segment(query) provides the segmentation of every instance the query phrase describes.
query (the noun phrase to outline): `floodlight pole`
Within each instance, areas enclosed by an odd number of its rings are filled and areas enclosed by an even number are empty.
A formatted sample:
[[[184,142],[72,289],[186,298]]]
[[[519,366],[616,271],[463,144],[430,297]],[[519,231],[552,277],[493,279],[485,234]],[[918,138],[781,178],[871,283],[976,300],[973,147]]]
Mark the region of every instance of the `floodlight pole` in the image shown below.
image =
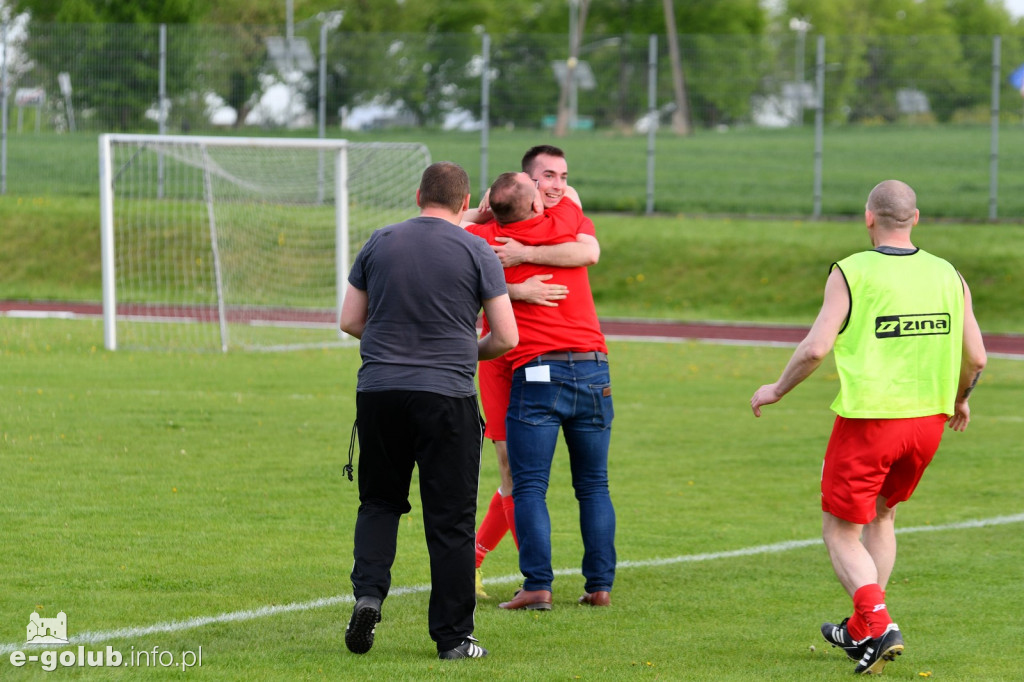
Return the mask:
[[[998,197],[999,138],[1000,96],[1001,52],[1001,35],[993,36],[992,55],[990,144],[990,173],[989,206],[988,217],[990,221],[996,221],[998,213]]]
[[[337,29],[343,20],[344,14],[343,10],[325,13],[321,12],[317,17],[321,22],[320,29],[318,89],[318,137],[323,140],[326,136],[327,64],[328,31]],[[325,198],[325,163],[323,149],[318,154],[318,203],[322,204]]]
[[[291,42],[293,38],[294,34],[293,0],[286,0],[286,47],[288,48],[290,57]]]
[[[657,86],[657,54],[658,46],[657,35],[651,34],[649,38],[648,61],[648,114],[649,124],[647,134],[647,162],[646,215],[652,215],[654,211],[655,187],[654,181],[655,167],[656,133],[658,125]]]
[[[569,81],[568,85],[569,89],[568,95],[569,103],[569,130],[574,130],[577,124],[578,106],[578,98],[577,77],[575,71],[575,64],[570,65],[570,61],[576,60],[580,41],[579,32],[579,0],[569,0],[569,43],[570,55],[566,63]]]
[[[825,37],[820,35],[817,37],[816,60],[815,119],[813,212],[813,219],[818,219],[822,216],[823,184],[823,144],[825,71]]]
[[[490,83],[489,79],[491,42],[490,35],[485,32],[482,36],[482,45],[481,49],[482,59],[481,90],[481,151],[480,188],[481,196],[485,193],[488,187],[489,143],[490,91]]]
[[[293,109],[294,91],[293,86],[290,80],[292,69],[293,44],[294,36],[293,0],[286,0],[286,23],[285,46],[285,78],[288,88],[287,115],[287,125],[290,129],[293,119]]]

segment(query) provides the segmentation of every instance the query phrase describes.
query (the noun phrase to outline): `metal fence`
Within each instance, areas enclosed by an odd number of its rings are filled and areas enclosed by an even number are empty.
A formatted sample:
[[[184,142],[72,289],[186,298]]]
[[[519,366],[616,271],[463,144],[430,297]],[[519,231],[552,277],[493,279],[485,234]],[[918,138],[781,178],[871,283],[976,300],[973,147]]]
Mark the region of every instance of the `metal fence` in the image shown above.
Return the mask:
[[[105,132],[155,132],[205,134],[261,134],[265,131],[332,137],[374,131],[383,138],[398,129],[469,131],[478,136],[482,183],[487,175],[490,135],[514,129],[552,132],[561,105],[568,113],[569,135],[603,135],[629,146],[645,161],[637,211],[779,212],[818,215],[847,210],[844,204],[830,204],[827,191],[843,174],[822,167],[827,137],[845,128],[895,126],[905,130],[934,131],[954,126],[978,127],[968,183],[976,193],[979,175],[986,176],[982,209],[969,217],[994,219],[999,213],[999,130],[1022,122],[1021,94],[1014,73],[1024,58],[1024,46],[990,36],[817,37],[794,31],[760,36],[680,35],[680,72],[676,72],[664,37],[640,35],[586,36],[571,80],[566,78],[566,35],[510,34],[357,34],[340,32],[327,23],[309,22],[296,26],[291,36],[280,26],[76,25],[13,23],[2,26],[3,142],[0,187],[6,194],[9,179],[43,193],[81,193],[73,187],[95,187],[95,135]],[[800,130],[814,150],[799,159],[760,159],[754,164],[762,178],[792,174],[806,184],[806,200],[794,207],[719,205],[691,186],[683,192],[666,177],[654,178],[655,162],[670,151],[667,134],[675,115],[702,137],[721,130]],[[720,171],[741,176],[752,160],[740,158]],[[80,147],[92,155],[82,164],[70,159]],[[800,164],[780,173],[779,164]],[[72,140],[88,138],[79,148]]]

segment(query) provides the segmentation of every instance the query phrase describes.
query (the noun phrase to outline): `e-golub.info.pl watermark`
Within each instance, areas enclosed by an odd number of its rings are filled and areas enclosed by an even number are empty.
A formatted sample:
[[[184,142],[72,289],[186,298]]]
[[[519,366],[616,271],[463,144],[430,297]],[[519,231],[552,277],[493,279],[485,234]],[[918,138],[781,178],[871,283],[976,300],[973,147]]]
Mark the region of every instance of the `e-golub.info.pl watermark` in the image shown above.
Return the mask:
[[[12,666],[21,667],[31,664],[38,664],[43,671],[51,672],[58,668],[89,667],[150,667],[175,668],[185,671],[191,668],[202,666],[202,646],[198,647],[197,651],[185,650],[176,653],[157,646],[150,649],[136,650],[133,645],[127,653],[107,645],[101,649],[90,649],[83,645],[63,650],[38,650],[39,645],[51,645],[66,646],[70,644],[67,634],[67,615],[62,611],[52,618],[43,618],[36,612],[31,613],[26,630],[26,650],[12,651],[8,659]]]

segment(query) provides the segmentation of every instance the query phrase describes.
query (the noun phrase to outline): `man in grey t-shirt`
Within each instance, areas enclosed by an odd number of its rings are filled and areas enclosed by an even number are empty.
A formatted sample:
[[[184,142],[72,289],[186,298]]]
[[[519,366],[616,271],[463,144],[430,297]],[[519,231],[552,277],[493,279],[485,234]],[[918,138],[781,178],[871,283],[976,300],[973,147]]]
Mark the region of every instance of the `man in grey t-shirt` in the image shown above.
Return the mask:
[[[400,516],[412,510],[408,498],[413,467],[418,467],[423,516],[431,574],[428,626],[441,659],[478,658],[488,654],[473,637],[475,603],[474,580],[475,520],[482,437],[482,427],[473,379],[478,361],[497,357],[517,345],[518,335],[500,261],[484,241],[458,227],[469,204],[469,178],[459,165],[442,161],[425,169],[417,195],[420,216],[376,230],[354,260],[339,327],[360,340],[361,365],[357,385],[357,419],[360,450],[359,473],[360,504],[355,528],[352,582],[356,603],[346,633],[346,646],[355,653],[367,653],[372,646],[382,604],[390,587],[390,570],[395,558]],[[490,323],[491,332],[478,340],[475,322],[482,307]]]

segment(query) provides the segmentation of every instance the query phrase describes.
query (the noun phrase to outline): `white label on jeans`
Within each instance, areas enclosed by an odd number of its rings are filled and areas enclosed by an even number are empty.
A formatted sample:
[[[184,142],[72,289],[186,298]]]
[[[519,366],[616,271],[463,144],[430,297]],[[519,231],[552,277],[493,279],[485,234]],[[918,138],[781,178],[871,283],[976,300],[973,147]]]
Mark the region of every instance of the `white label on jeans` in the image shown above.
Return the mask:
[[[527,382],[550,382],[550,367],[547,365],[539,365],[535,366],[527,366],[525,369],[525,377]]]

